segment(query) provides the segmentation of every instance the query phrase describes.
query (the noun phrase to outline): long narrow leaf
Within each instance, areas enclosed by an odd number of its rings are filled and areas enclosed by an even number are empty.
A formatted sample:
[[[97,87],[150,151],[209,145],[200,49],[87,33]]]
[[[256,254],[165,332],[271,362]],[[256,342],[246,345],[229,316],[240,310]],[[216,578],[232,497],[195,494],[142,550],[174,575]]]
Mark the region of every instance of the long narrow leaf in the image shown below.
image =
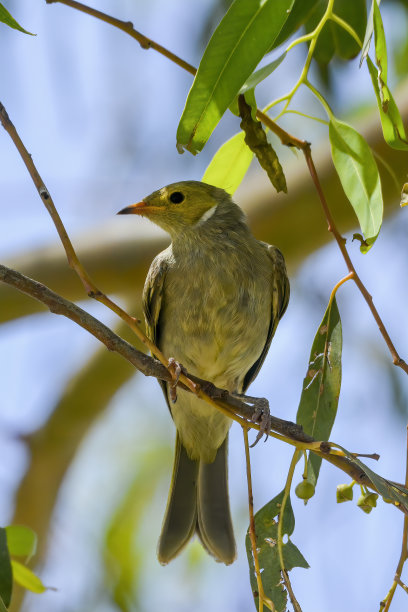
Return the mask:
[[[328,441],[336,416],[341,384],[342,327],[335,297],[329,304],[317,331],[311,350],[307,372],[303,383],[303,387],[297,415],[297,423],[301,425],[306,433],[310,434],[317,440]],[[321,464],[321,458],[310,452],[308,463],[308,481],[315,485],[317,481]]]
[[[215,31],[205,51],[193,84],[190,90],[177,132],[178,150],[185,148],[194,154],[201,150],[224,113],[259,62],[275,41],[290,13],[294,0],[235,0]]]
[[[47,589],[42,582],[39,577],[34,574],[30,569],[17,561],[13,560],[11,561],[13,573],[13,577],[16,582],[26,589],[38,594],[46,591]]]
[[[363,253],[367,252],[374,242],[380,230],[383,214],[383,202],[380,178],[377,166],[370,148],[363,137],[352,127],[332,117],[329,126],[329,132],[333,161],[346,195],[353,207],[356,214],[365,239],[360,248]]]

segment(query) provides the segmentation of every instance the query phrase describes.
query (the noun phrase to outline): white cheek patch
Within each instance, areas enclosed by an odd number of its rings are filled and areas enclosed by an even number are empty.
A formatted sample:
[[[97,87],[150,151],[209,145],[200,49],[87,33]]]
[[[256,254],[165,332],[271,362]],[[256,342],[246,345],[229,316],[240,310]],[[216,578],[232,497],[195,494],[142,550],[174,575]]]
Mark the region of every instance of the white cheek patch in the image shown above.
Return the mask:
[[[216,211],[218,206],[216,203],[215,205],[203,213],[203,214],[195,225],[194,227],[198,227],[202,225],[211,218]]]

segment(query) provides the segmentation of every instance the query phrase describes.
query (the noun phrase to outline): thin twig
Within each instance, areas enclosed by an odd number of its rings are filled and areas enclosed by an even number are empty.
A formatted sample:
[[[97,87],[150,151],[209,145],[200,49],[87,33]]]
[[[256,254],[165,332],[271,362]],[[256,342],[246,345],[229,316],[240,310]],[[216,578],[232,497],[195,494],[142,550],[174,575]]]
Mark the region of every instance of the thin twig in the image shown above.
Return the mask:
[[[136,40],[144,50],[153,49],[169,59],[174,63],[195,76],[196,68],[159,44],[140,33],[134,29],[132,22],[128,21],[123,21],[74,0],[46,0],[47,4],[60,3],[90,15],[121,30]]]
[[[249,524],[249,533],[251,545],[258,590],[258,612],[263,612],[264,603],[273,612],[275,612],[276,609],[271,599],[266,596],[263,586],[256,539],[256,532],[254,514],[251,468],[250,461],[250,452],[248,438],[248,427],[243,426],[242,428],[244,440],[246,464],[246,468],[248,492]]]
[[[402,546],[399,560],[392,585],[385,599],[380,604],[380,610],[384,610],[384,612],[388,612],[390,608],[396,588],[398,584],[407,592],[407,589],[405,585],[401,580],[401,576],[404,565],[408,558],[408,517],[406,514],[404,517],[403,529]],[[405,487],[408,487],[408,427],[407,430],[406,460]]]

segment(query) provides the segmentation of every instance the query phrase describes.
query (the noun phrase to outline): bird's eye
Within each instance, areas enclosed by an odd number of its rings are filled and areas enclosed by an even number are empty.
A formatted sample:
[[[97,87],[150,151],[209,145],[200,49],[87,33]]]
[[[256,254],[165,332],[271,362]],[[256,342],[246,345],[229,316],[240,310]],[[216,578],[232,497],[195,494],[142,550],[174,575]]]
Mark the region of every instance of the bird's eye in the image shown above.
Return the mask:
[[[182,192],[176,191],[172,193],[171,193],[169,197],[170,201],[175,204],[181,203],[184,199],[185,197]]]

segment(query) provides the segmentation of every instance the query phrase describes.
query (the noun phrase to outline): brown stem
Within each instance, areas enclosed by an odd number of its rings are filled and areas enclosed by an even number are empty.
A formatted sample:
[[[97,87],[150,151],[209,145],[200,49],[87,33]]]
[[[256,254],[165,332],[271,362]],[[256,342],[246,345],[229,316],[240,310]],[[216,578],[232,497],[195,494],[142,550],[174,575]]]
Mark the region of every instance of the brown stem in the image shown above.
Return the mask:
[[[408,558],[408,517],[406,514],[404,517],[403,532],[401,553],[391,588],[385,599],[380,605],[384,608],[384,612],[387,612],[390,608],[391,604],[397,585],[400,584],[405,591],[406,589],[405,585],[401,581],[401,576],[404,564]],[[406,459],[405,487],[408,487],[408,427],[407,429],[407,436]]]
[[[185,70],[194,75],[196,74],[196,70],[194,66],[185,61],[173,53],[134,29],[132,22],[120,20],[98,10],[94,9],[75,0],[46,0],[47,4],[58,3],[64,4],[70,7],[92,16],[117,28],[129,35],[137,41],[143,49],[147,50],[151,48],[158,52]]]

